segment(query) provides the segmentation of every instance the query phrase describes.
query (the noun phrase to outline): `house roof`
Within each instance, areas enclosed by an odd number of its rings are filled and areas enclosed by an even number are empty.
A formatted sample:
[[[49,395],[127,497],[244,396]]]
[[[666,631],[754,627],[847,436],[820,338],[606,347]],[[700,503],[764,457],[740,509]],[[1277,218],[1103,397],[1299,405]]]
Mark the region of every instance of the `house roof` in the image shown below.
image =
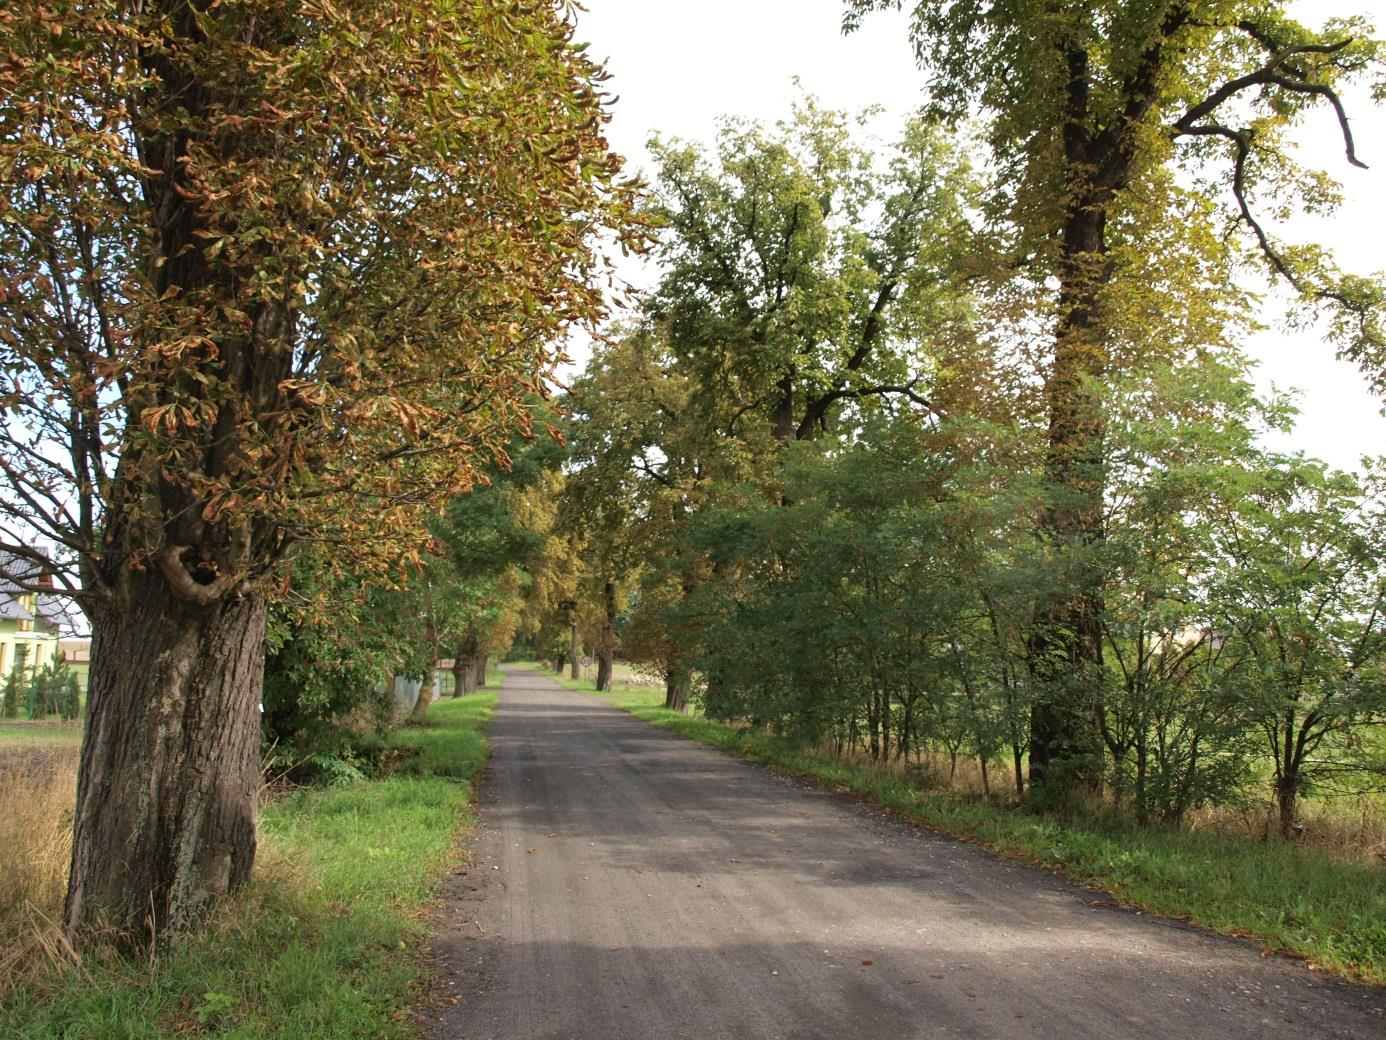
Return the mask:
[[[29,621],[57,632],[67,616],[64,603],[59,597],[41,592],[37,594],[33,612],[26,608],[19,598],[29,592],[24,586],[52,587],[51,575],[33,561],[6,551],[0,551],[0,620]]]
[[[0,593],[17,594],[23,591],[22,585],[52,587],[51,570],[42,567],[31,559],[0,549]]]
[[[27,621],[34,621],[34,615],[24,607],[17,597],[18,593],[0,590],[0,620]]]

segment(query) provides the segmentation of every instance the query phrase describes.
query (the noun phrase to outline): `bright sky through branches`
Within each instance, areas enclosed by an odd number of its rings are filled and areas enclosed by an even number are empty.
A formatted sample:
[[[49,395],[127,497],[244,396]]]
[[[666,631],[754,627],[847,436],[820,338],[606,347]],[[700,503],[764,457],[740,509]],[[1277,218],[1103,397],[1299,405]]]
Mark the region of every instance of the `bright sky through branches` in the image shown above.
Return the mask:
[[[862,30],[844,38],[839,30],[844,6],[839,0],[701,0],[696,5],[677,7],[640,0],[586,0],[577,35],[592,44],[592,55],[607,62],[610,90],[619,96],[610,130],[612,145],[636,167],[649,167],[645,142],[653,132],[705,142],[712,140],[719,116],[735,114],[771,122],[787,114],[794,95],[793,77],[830,107],[854,110],[881,104],[896,125],[922,100],[923,77],[915,67],[904,14],[886,11],[866,17]],[[1355,366],[1334,359],[1333,351],[1314,330],[1288,332],[1274,327],[1248,346],[1259,363],[1258,384],[1300,388],[1301,424],[1293,437],[1274,446],[1301,450],[1342,467],[1353,467],[1362,454],[1386,453],[1386,422]],[[1344,184],[1345,204],[1331,219],[1298,221],[1293,234],[1322,242],[1336,250],[1345,269],[1367,274],[1386,267],[1381,238],[1386,234],[1386,109],[1372,107],[1363,93],[1348,97],[1358,152],[1371,168],[1365,171],[1348,167],[1331,113],[1318,111],[1301,138],[1307,158],[1320,163]],[[1294,5],[1293,14],[1315,26],[1329,16],[1368,13],[1385,23],[1382,0],[1307,0]],[[649,278],[634,264],[622,273],[637,284]],[[1279,318],[1272,304],[1262,321],[1275,326]]]

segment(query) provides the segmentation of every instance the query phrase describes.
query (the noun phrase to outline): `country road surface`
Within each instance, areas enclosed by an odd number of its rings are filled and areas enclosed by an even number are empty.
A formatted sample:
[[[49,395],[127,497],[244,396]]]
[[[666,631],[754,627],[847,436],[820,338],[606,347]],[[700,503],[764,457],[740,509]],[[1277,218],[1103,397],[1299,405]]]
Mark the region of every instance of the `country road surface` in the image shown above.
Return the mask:
[[[911,1038],[1090,1040],[1386,1039],[1386,991],[1331,980],[1242,943],[1106,905],[1099,895],[899,821],[844,797],[789,780],[655,728],[529,671],[510,669],[490,732],[494,757],[480,792],[480,821],[469,865],[446,885],[438,942],[441,994],[455,998],[434,1028],[439,1040],[903,1040]]]

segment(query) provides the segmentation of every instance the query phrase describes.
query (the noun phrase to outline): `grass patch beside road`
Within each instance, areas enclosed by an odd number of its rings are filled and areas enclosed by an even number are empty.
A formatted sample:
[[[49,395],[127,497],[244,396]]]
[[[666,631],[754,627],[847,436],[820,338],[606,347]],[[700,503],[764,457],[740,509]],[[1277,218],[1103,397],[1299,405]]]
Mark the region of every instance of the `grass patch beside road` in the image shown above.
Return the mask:
[[[418,1033],[409,1006],[420,996],[422,909],[454,851],[459,830],[470,825],[471,787],[488,757],[483,728],[494,712],[494,692],[435,703],[423,725],[401,728],[391,741],[421,748],[389,776],[339,786],[300,788],[272,802],[262,815],[256,876],[247,889],[218,910],[200,934],[180,942],[151,965],[91,957],[81,968],[57,968],[10,991],[0,1009],[0,1035],[17,1040],[191,1036],[247,1040],[411,1037]]]
[[[736,728],[664,709],[662,689],[618,684],[612,693],[601,695],[610,703],[650,723],[722,749],[785,774],[809,778],[1011,857],[1061,871],[1070,879],[1108,891],[1117,902],[1195,923],[1225,934],[1255,939],[1266,949],[1309,959],[1316,966],[1386,986],[1386,869],[1361,861],[1345,862],[1316,849],[1276,840],[1263,841],[1212,832],[1162,827],[1140,828],[1110,816],[1062,821],[953,792],[913,786],[889,771],[797,746],[770,733]],[[576,682],[543,669],[544,674],[579,692],[596,693],[591,680]]]

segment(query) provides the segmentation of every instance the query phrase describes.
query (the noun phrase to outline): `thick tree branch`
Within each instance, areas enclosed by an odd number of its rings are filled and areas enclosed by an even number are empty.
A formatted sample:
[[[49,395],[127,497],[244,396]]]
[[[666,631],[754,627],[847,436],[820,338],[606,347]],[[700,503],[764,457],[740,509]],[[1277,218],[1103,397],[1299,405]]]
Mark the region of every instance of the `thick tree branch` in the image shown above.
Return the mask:
[[[234,573],[221,574],[210,583],[199,583],[187,569],[181,558],[190,546],[167,546],[156,555],[156,562],[171,588],[179,598],[200,607],[210,607],[241,583],[242,576]]]
[[[922,408],[933,410],[933,404],[914,390],[920,381],[916,379],[904,385],[884,384],[855,388],[841,388],[830,391],[815,399],[806,410],[805,415],[795,431],[795,439],[802,440],[808,438],[816,426],[822,422],[832,404],[842,400],[852,399],[857,400],[872,396],[902,396]]]
[[[1232,190],[1241,219],[1251,231],[1263,256],[1276,274],[1282,277],[1299,293],[1310,298],[1334,301],[1354,314],[1360,310],[1345,294],[1331,289],[1308,285],[1301,273],[1295,270],[1276,246],[1252,211],[1247,197],[1246,170],[1254,139],[1254,132],[1250,127],[1236,128],[1211,119],[1223,104],[1253,87],[1274,88],[1294,93],[1311,95],[1326,100],[1337,118],[1348,162],[1357,168],[1368,168],[1358,157],[1347,113],[1338,93],[1328,85],[1312,82],[1304,72],[1290,63],[1296,57],[1306,55],[1330,56],[1341,52],[1353,42],[1351,38],[1324,44],[1280,45],[1252,22],[1240,22],[1237,27],[1255,40],[1269,52],[1269,57],[1260,68],[1223,84],[1189,109],[1169,127],[1172,137],[1219,137],[1233,146]]]

